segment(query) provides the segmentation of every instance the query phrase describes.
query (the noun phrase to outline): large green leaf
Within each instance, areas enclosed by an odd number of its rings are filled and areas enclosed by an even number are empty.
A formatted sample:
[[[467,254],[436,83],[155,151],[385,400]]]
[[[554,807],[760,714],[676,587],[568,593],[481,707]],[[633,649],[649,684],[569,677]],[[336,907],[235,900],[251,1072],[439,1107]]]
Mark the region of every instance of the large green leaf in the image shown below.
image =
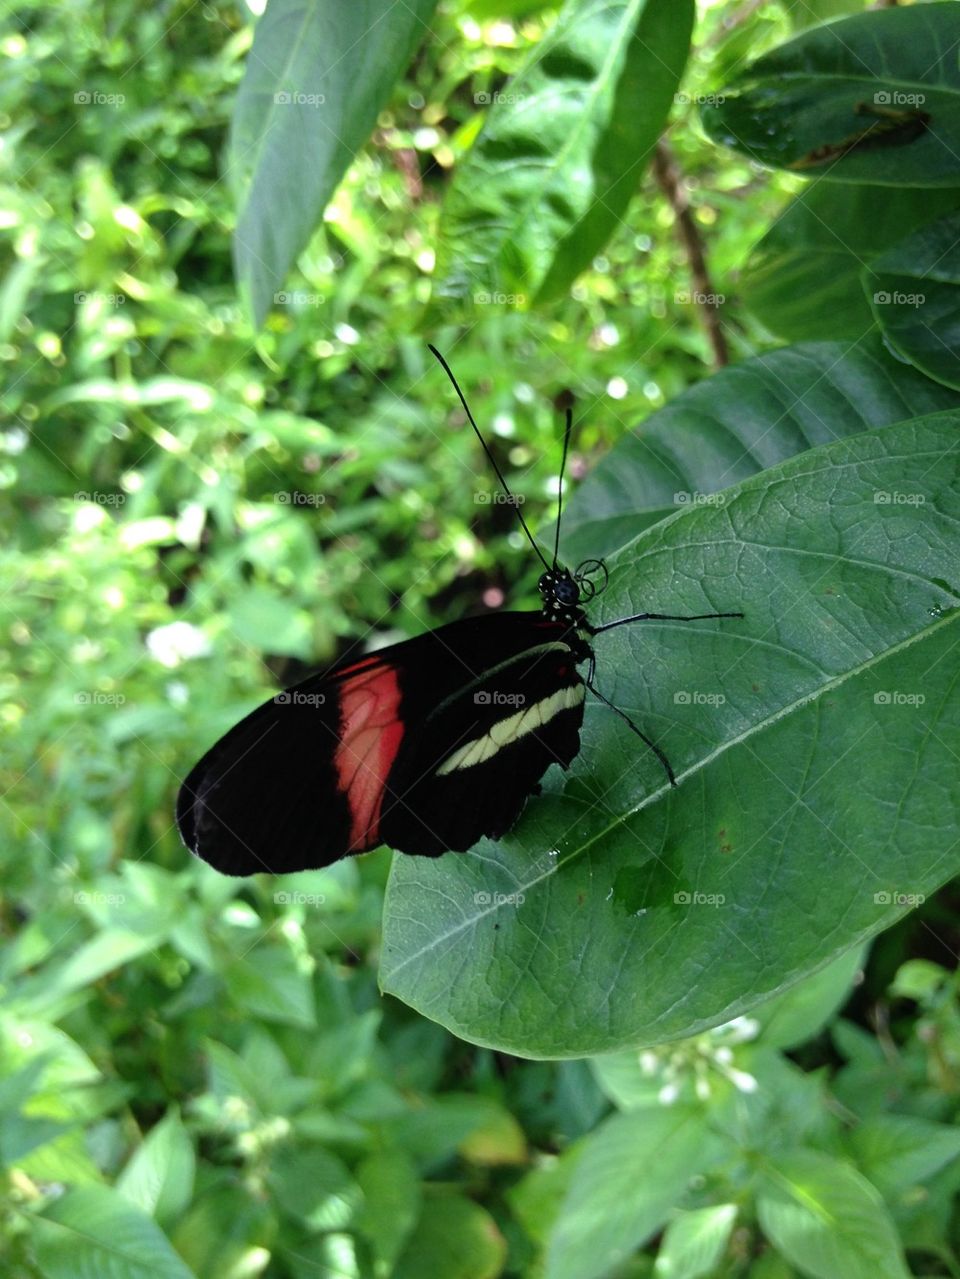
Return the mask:
[[[588,704],[581,751],[566,780],[554,775],[508,837],[462,856],[395,859],[388,888],[381,973],[382,986],[463,1037],[531,1056],[582,1055],[689,1035],[752,1007],[890,923],[960,869],[955,823],[960,700],[954,673],[960,584],[960,413],[945,413],[856,436],[803,454],[730,490],[721,504],[691,508],[647,531],[610,561],[610,587],[594,617],[599,622],[644,609],[684,613],[742,608],[744,620],[690,625],[648,622],[597,638],[598,685],[665,748],[682,783],[671,791],[656,760],[602,705]]]
[[[493,1279],[501,1273],[506,1254],[506,1245],[492,1217],[476,1203],[459,1194],[441,1194],[425,1200],[417,1225],[391,1273],[394,1279],[420,1279],[424,1275],[437,1279]]]
[[[363,1202],[354,1224],[357,1231],[366,1237],[374,1256],[375,1273],[379,1278],[391,1274],[400,1253],[418,1220],[422,1199],[421,1184],[415,1163],[404,1150],[392,1149],[377,1150],[362,1161],[356,1171],[356,1178],[363,1195]]]
[[[770,1188],[758,1197],[758,1217],[765,1234],[804,1275],[823,1279],[910,1279],[896,1230],[878,1191],[853,1168],[827,1155],[812,1151],[799,1151],[785,1157],[770,1177]]]
[[[917,230],[874,261],[864,275],[865,284],[886,341],[914,366],[947,386],[960,389],[960,213],[951,213]]]
[[[654,1274],[656,1279],[698,1279],[715,1273],[729,1240],[737,1215],[737,1206],[733,1204],[720,1204],[701,1208],[679,1214],[670,1221],[658,1251]]]
[[[834,180],[896,186],[960,186],[960,68],[955,52],[960,35],[960,10],[949,0],[908,8],[892,8],[859,14],[807,31],[754,62],[701,111],[705,129],[714,140],[739,149],[767,165],[793,168]]]
[[[744,302],[770,331],[789,341],[859,338],[874,325],[874,317],[860,280],[862,269],[872,259],[941,212],[960,206],[960,191],[933,191],[815,182],[791,202],[752,251],[739,281]]]
[[[620,221],[642,175],[647,158],[660,133],[687,58],[694,11],[691,0],[568,0],[555,26],[504,92],[495,96],[482,132],[458,169],[444,207],[436,291],[437,301],[472,306],[525,305],[538,297],[559,295],[590,261]]]
[[[155,1222],[116,1190],[93,1186],[69,1190],[49,1206],[42,1216],[33,1217],[34,1249],[40,1271],[48,1279],[90,1279],[106,1275],[113,1279],[192,1279],[193,1272],[189,1270]]]
[[[765,1048],[793,1049],[818,1035],[847,999],[857,974],[862,968],[866,947],[858,946],[841,955],[829,964],[754,1011],[754,1015],[761,1024],[761,1042]]]
[[[856,1162],[871,1182],[893,1202],[918,1182],[930,1179],[947,1163],[960,1157],[960,1132],[954,1125],[939,1123],[914,1115],[882,1114],[865,1120],[849,1133],[848,1146]]]
[[[624,436],[573,495],[563,514],[563,552],[569,562],[610,553],[661,517],[816,444],[960,404],[959,397],[892,359],[874,338],[861,344],[810,343],[765,354],[726,369],[692,387],[645,420],[634,433]]]
[[[147,1135],[117,1179],[116,1187],[126,1198],[162,1223],[173,1222],[190,1202],[194,1187],[195,1157],[192,1143],[175,1108],[167,1114]]]
[[[546,1279],[592,1279],[606,1274],[666,1223],[693,1176],[702,1175],[721,1155],[724,1144],[707,1129],[702,1109],[678,1104],[672,1107],[658,1106],[610,1117],[570,1152],[577,1162],[547,1246]]]
[[[351,0],[350,5],[331,0],[271,0],[257,27],[232,121],[228,160],[231,180],[242,197],[234,245],[235,271],[256,323],[263,321],[295,258],[306,245],[338,183],[366,139],[399,74],[426,33],[437,0],[407,0],[402,4],[385,4],[380,0]]]

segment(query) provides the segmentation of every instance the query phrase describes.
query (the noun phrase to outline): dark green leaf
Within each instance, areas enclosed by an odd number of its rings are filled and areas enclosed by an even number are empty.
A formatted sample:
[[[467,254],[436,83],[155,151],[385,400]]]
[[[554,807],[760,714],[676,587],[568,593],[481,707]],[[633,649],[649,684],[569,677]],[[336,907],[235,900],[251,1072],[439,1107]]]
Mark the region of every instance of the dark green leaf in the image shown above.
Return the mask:
[[[379,1272],[389,1275],[418,1218],[421,1204],[421,1187],[415,1164],[400,1148],[377,1152],[364,1160],[357,1168],[356,1178],[363,1195],[363,1203],[355,1222],[355,1229],[369,1241]]]
[[[759,161],[838,181],[923,187],[960,186],[960,67],[955,53],[960,34],[960,13],[950,1],[903,8],[890,8],[856,15],[812,29],[757,60],[701,110],[705,129],[715,141],[737,148]]]
[[[831,20],[862,9],[862,0],[780,0],[780,7],[786,11],[793,26],[799,30],[821,22]]]
[[[810,1039],[819,1033],[846,999],[864,959],[865,947],[857,946],[754,1012],[761,1025],[761,1041],[764,1046],[789,1050]]]
[[[298,1219],[311,1232],[341,1230],[349,1226],[362,1201],[362,1192],[344,1164],[338,1157],[323,1149],[284,1146],[273,1155],[270,1178],[277,1204],[283,1213]]]
[[[893,348],[918,369],[947,386],[960,389],[960,247],[960,213],[953,213],[928,224],[907,237],[874,261],[864,273],[864,286],[884,336]]]
[[[596,642],[599,688],[654,736],[673,762],[682,785],[670,791],[657,762],[605,708],[588,704],[582,748],[565,783],[555,776],[507,838],[463,856],[395,859],[388,890],[381,978],[385,988],[466,1038],[532,1056],[581,1055],[688,1035],[756,1005],[884,927],[959,869],[949,794],[960,744],[960,694],[951,675],[960,552],[960,415],[942,414],[853,437],[797,457],[726,492],[723,503],[692,508],[648,531],[611,560],[610,584],[598,622],[645,609],[685,613],[742,608],[744,620],[690,625],[652,622],[615,631]]]
[[[315,1029],[316,1021],[313,997],[309,976],[289,945],[282,941],[276,942],[267,941],[251,948],[232,962],[224,974],[228,991],[237,1009],[244,1009],[269,1022],[278,1022],[307,1029]]]
[[[661,517],[810,447],[848,435],[956,405],[959,397],[898,363],[872,339],[860,344],[810,342],[743,361],[692,387],[622,438],[574,493],[563,514],[563,553],[568,562],[609,554]]]
[[[937,191],[814,182],[791,202],[752,251],[740,279],[744,302],[771,332],[788,341],[861,337],[875,322],[861,283],[862,268],[879,254],[942,211],[958,207],[960,196],[955,190]]]

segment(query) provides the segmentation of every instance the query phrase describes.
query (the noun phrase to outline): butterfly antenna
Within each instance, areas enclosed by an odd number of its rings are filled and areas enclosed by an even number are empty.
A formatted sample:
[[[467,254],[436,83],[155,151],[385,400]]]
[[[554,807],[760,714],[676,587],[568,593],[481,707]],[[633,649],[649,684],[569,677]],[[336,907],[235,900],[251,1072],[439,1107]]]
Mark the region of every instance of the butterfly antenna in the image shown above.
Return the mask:
[[[479,429],[457,380],[445,358],[432,344],[428,344],[428,348],[438,361],[446,373],[458,396],[468,419],[482,446],[486,455],[494,470],[504,492],[510,500],[524,532],[534,551],[546,570],[550,567],[533,538],[521,511],[519,504],[509,488],[497,462]]]
[[[560,528],[560,523],[562,511],[564,474],[572,428],[572,407],[567,407],[566,416],[562,457],[559,475],[558,488],[557,516],[553,562],[553,566],[556,571],[558,563]]]

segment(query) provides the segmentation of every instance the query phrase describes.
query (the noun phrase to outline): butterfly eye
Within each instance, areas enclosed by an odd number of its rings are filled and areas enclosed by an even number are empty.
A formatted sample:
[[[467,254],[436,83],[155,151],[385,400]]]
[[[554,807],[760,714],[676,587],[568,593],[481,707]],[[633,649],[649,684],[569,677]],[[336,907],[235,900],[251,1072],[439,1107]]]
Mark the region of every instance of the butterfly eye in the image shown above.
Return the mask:
[[[559,603],[565,606],[571,606],[578,603],[580,595],[579,589],[576,583],[570,578],[563,578],[556,584],[554,593],[556,598]]]

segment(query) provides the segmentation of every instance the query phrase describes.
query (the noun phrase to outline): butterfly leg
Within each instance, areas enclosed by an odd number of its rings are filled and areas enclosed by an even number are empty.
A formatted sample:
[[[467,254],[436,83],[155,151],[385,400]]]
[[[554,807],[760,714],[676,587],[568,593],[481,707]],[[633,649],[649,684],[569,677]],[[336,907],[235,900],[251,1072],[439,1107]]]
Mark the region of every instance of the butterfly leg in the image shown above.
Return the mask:
[[[590,626],[590,633],[594,635],[622,625],[644,620],[671,620],[684,622],[720,618],[743,618],[744,614],[740,612],[723,612],[698,615],[669,615],[657,613],[639,613],[598,626]]]
[[[598,699],[615,712],[644,742],[655,754],[663,767],[671,786],[677,787],[675,775],[667,757],[658,745],[642,732],[624,712],[602,694],[591,681],[594,663],[592,661],[585,683]]]

